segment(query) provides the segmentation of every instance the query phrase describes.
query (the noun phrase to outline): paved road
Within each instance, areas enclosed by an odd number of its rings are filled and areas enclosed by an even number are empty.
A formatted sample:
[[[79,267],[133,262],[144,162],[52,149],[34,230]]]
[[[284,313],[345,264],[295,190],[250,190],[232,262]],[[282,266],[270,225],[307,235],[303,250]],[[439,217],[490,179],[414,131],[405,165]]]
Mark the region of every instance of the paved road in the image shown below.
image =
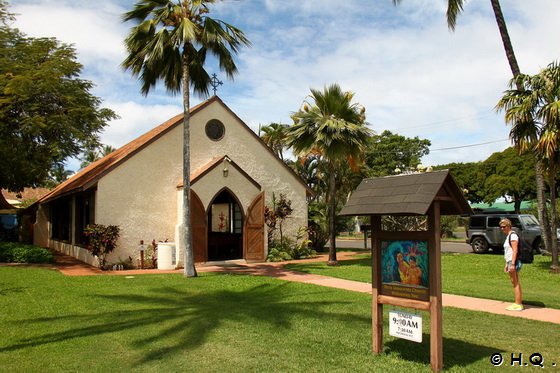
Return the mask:
[[[441,241],[442,252],[467,253],[472,253],[472,249],[470,245],[461,242]],[[339,248],[364,249],[364,240],[348,239],[338,239],[336,243],[338,249]],[[368,242],[368,248],[372,248],[370,242]]]

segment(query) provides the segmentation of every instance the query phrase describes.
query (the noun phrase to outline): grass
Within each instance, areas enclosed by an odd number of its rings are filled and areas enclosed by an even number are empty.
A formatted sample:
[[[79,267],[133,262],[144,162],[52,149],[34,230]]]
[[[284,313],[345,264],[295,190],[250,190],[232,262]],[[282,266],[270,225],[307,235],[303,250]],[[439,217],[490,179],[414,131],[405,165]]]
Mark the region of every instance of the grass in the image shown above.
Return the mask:
[[[369,295],[305,284],[286,282],[277,279],[239,275],[203,274],[199,278],[186,279],[180,275],[142,275],[129,278],[118,276],[67,277],[47,268],[15,267],[0,267],[0,365],[2,371],[19,372],[97,372],[120,371],[149,372],[399,372],[429,372],[429,317],[423,313],[424,327],[423,343],[418,344],[388,336],[388,325],[384,341],[385,353],[378,356],[371,355],[371,304]],[[541,352],[547,367],[560,360],[557,346],[546,336],[559,336],[560,326],[510,317],[446,308],[444,312],[444,364],[448,372],[475,372],[493,369],[489,359],[497,351],[507,358],[512,354]]]
[[[503,256],[490,254],[484,255],[464,254],[442,253],[442,282],[443,292],[482,298],[506,301],[512,301],[513,292],[508,275],[503,272],[504,261]],[[525,303],[545,307],[560,309],[560,298],[557,291],[560,287],[560,275],[549,273],[550,257],[536,255],[534,263],[524,265],[520,274],[524,300]],[[371,282],[371,260],[369,254],[359,254],[356,260],[340,261],[338,267],[328,266],[324,262],[314,263],[288,264],[287,268],[299,271],[365,282]]]

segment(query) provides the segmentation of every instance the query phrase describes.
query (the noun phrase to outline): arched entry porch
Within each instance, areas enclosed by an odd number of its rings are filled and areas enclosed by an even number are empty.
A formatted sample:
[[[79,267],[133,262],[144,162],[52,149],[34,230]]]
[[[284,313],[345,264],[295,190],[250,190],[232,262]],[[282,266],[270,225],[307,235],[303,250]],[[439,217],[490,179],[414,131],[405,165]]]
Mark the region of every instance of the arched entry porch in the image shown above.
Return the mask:
[[[198,263],[212,261],[243,259],[250,261],[261,261],[265,259],[264,250],[264,192],[259,193],[254,199],[248,208],[247,212],[242,211],[241,206],[235,195],[229,189],[225,188],[214,197],[207,210],[206,210],[201,200],[195,192],[191,189],[191,220],[193,232],[193,245],[195,260]],[[230,227],[230,232],[223,232],[224,228],[220,228],[220,224]],[[217,229],[212,228],[213,216],[216,220]],[[223,223],[220,217],[220,212],[223,212]]]
[[[243,259],[243,211],[236,197],[229,189],[226,188],[217,194],[210,204],[207,213],[208,241],[208,261],[217,261]]]

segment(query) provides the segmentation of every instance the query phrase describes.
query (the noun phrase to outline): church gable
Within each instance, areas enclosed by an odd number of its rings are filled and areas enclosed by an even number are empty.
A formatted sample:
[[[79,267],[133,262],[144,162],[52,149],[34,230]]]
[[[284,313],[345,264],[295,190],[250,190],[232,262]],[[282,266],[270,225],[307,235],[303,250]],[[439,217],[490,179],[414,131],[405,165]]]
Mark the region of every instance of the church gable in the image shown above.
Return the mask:
[[[243,170],[263,186],[270,183],[274,184],[281,180],[290,179],[292,183],[299,184],[303,189],[307,188],[299,176],[297,175],[275,155],[263,141],[234,113],[217,97],[202,110],[191,116],[191,166],[193,170],[200,168],[212,160],[227,155]],[[274,179],[279,179],[275,183]]]

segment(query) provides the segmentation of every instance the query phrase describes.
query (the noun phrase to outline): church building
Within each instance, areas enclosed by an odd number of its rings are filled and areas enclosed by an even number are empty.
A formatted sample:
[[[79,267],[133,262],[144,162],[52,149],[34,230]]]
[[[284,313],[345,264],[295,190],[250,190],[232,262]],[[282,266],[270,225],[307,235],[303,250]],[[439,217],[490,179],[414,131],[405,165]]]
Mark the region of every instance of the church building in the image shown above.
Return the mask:
[[[107,257],[108,264],[132,259],[135,265],[139,255],[139,242],[172,241],[174,269],[184,266],[184,246],[182,242],[183,170],[183,113],[172,118],[105,157],[91,164],[37,201],[37,215],[34,231],[34,244],[52,248],[94,265],[98,262],[86,249],[83,231],[88,224],[118,225],[120,234],[115,251]],[[292,203],[293,213],[283,226],[284,235],[295,239],[299,228],[307,226],[307,194],[309,190],[300,177],[281,161],[241,119],[216,95],[190,109],[191,215],[195,263],[241,259],[248,261],[265,261],[268,252],[267,229],[264,220],[264,205],[272,206],[273,193],[277,198],[282,193]]]

